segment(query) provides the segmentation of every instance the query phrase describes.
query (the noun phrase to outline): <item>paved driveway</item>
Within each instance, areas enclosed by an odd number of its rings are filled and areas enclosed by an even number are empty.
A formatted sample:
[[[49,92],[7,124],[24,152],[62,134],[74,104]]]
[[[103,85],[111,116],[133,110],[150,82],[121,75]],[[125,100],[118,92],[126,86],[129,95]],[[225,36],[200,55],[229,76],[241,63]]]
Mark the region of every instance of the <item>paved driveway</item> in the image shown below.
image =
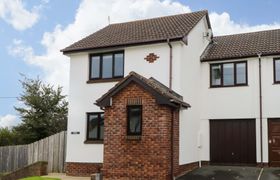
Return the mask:
[[[179,180],[279,180],[280,178],[280,168],[265,168],[262,173],[260,179],[257,178],[259,177],[261,170],[261,168],[253,167],[241,167],[233,166],[235,167],[227,166],[208,166],[197,169],[177,179]]]

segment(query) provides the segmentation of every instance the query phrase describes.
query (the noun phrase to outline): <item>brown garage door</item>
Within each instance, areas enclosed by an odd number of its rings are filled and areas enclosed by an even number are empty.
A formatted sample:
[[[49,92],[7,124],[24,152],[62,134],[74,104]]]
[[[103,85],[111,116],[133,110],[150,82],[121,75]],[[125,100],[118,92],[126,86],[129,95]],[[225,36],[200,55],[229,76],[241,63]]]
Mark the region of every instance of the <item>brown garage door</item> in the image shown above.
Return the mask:
[[[274,166],[279,167],[280,165],[280,118],[278,119],[269,119],[268,128],[268,132],[269,152],[269,164],[270,166]]]
[[[255,123],[255,119],[236,119],[234,120],[210,120],[210,160],[212,164],[217,164],[246,165],[256,164],[256,136]]]

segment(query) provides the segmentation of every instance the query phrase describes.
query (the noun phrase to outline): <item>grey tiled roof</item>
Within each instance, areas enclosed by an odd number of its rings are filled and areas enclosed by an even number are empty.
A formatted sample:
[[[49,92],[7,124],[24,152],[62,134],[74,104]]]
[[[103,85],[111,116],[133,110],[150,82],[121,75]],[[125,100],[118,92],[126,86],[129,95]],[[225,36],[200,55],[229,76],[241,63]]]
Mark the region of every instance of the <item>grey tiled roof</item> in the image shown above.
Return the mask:
[[[114,24],[109,25],[102,29],[69,46],[62,50],[61,51],[65,53],[102,48],[134,45],[159,42],[164,41],[168,39],[173,40],[179,40],[183,39],[198,22],[206,15],[208,22],[209,28],[210,25],[207,11],[197,11],[197,12],[168,16],[150,19],[140,20],[130,22]]]
[[[257,57],[257,54],[260,53],[263,55],[273,55],[280,54],[280,28],[275,30],[271,30],[263,31],[248,33],[220,36],[214,37],[212,42],[207,48],[201,57],[201,61],[206,61],[219,60],[239,58],[253,57]]]

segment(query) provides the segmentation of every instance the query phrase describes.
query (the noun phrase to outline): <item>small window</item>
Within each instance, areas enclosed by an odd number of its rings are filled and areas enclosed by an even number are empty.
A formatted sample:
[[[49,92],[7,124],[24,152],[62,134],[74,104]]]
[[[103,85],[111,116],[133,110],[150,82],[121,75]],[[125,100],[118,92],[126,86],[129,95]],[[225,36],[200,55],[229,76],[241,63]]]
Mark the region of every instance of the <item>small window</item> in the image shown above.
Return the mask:
[[[280,59],[274,59],[274,83],[280,83]]]
[[[232,63],[227,63],[229,64],[224,64],[223,67],[223,85],[226,86],[234,85],[234,64]]]
[[[104,113],[88,113],[87,116],[87,140],[103,140],[104,136]]]
[[[210,86],[213,87],[223,87],[238,86],[247,85],[247,62],[234,62],[230,63],[225,63],[211,64],[210,67]]]
[[[236,66],[236,84],[244,84],[248,83],[246,81],[246,63],[237,63]]]
[[[95,54],[90,56],[90,74],[89,76],[90,80],[104,79],[108,79],[121,78],[124,76],[124,53],[122,52],[115,52],[113,53],[99,54]]]
[[[104,55],[103,57],[102,66],[103,64],[102,69],[102,78],[112,78],[113,76],[112,72],[113,62],[113,56],[111,55]]]
[[[221,69],[221,65],[212,65],[211,68],[211,75],[212,73],[211,81],[213,86],[217,86],[221,85],[221,76],[222,78]]]
[[[127,106],[127,135],[141,135],[142,133],[142,106],[136,105],[130,105],[132,106]]]
[[[100,78],[100,57],[98,56],[92,56],[91,63],[91,77],[89,78],[93,79],[96,78]]]
[[[117,77],[121,77],[123,76],[124,68],[124,60],[123,53],[117,53],[119,54],[115,54],[114,57],[114,76]]]

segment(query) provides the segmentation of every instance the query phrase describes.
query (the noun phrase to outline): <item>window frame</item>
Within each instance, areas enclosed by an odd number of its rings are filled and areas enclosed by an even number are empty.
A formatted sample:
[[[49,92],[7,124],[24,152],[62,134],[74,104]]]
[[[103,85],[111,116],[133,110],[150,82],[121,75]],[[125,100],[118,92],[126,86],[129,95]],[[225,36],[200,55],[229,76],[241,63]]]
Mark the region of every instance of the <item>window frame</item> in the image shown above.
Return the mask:
[[[236,61],[232,62],[228,62],[216,63],[211,63],[210,66],[210,88],[228,87],[235,87],[244,86],[248,86],[248,66],[247,61]],[[234,81],[233,85],[224,85],[224,77],[223,72],[224,70],[223,65],[226,64],[233,64],[234,66],[233,65],[234,70],[233,71]],[[215,66],[220,65],[221,67],[221,84],[219,85],[213,85],[212,78],[212,66]],[[236,69],[237,64],[242,64],[240,63],[245,63],[245,78],[246,82],[244,83],[237,83],[237,67]]]
[[[127,105],[127,136],[141,136],[142,134],[142,125],[143,113],[143,109],[142,105]],[[130,111],[128,111],[132,108],[136,108],[134,107],[139,107],[141,111],[140,116],[140,131],[141,132],[137,133],[130,132],[130,121],[129,116],[130,112],[129,114]]]
[[[89,81],[108,80],[112,80],[119,79],[124,77],[124,66],[125,60],[124,55],[124,51],[113,51],[113,52],[95,53],[89,55]],[[103,56],[105,56],[106,55],[112,55],[112,77],[107,78],[103,78],[102,76],[103,72]],[[121,76],[115,76],[115,55],[117,54],[123,54],[123,71]],[[99,77],[97,78],[92,78],[92,57],[94,57],[95,56],[99,56],[100,61],[99,66]]]
[[[102,141],[104,140],[104,136],[103,134],[103,139],[100,138],[100,123],[102,113],[104,118],[104,112],[88,112],[87,115],[87,122],[86,127],[87,125],[86,130],[87,128],[86,133],[86,141]],[[98,123],[97,134],[97,138],[89,138],[89,124],[90,116],[92,115],[98,115]],[[104,123],[104,120],[103,121]]]
[[[277,80],[276,77],[276,61],[280,61],[280,57],[278,58],[273,58],[273,72],[274,80],[274,84],[280,84],[280,80]]]

